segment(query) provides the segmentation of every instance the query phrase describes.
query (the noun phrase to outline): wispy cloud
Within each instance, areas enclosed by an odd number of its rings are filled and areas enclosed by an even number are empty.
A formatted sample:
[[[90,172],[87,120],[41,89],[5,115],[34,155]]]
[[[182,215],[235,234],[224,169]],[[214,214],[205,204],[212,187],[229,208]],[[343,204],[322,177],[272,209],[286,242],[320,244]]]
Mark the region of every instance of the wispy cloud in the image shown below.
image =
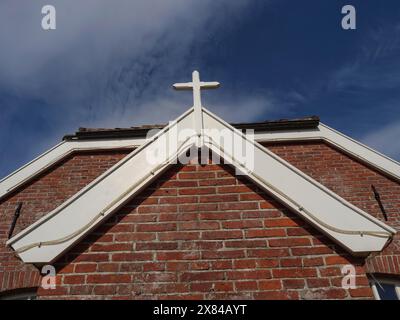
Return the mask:
[[[63,134],[74,130],[80,126],[96,126],[119,127],[144,123],[167,122],[182,113],[191,103],[191,97],[171,92],[171,81],[187,81],[199,56],[192,52],[217,30],[230,25],[245,15],[250,3],[244,0],[223,1],[203,0],[118,0],[114,1],[100,0],[52,0],[57,12],[57,30],[44,32],[41,28],[41,9],[48,1],[17,2],[12,0],[5,0],[0,3],[0,103],[2,110],[0,118],[0,152],[0,176],[22,164],[58,141]],[[267,110],[272,110],[276,102],[269,96],[241,96],[229,99],[230,93],[225,93],[223,102],[216,100],[211,109],[229,120],[236,121],[250,120]],[[179,80],[178,75],[188,77]]]
[[[395,121],[384,127],[375,131],[371,132],[362,138],[362,141],[366,144],[397,160],[400,160],[400,145],[398,142],[400,135],[400,121]]]
[[[370,30],[363,40],[364,44],[360,46],[359,52],[355,58],[338,69],[332,76],[330,83],[330,90],[356,90],[360,91],[365,90],[393,89],[400,86],[400,61],[399,57],[400,47],[400,24],[396,25],[389,24],[389,25]]]

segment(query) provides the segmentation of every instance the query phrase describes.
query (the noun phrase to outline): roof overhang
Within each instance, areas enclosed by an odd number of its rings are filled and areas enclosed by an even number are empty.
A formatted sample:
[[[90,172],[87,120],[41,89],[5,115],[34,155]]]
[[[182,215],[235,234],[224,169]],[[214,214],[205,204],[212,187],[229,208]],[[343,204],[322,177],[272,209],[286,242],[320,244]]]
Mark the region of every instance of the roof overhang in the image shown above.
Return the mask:
[[[296,213],[351,253],[357,255],[381,251],[388,241],[397,231],[351,204],[322,185],[224,121],[206,109],[202,109],[203,130],[201,136],[190,134],[180,134],[180,143],[176,143],[168,137],[172,132],[177,133],[191,132],[195,120],[194,109],[192,108],[185,113],[135,150],[60,206],[12,238],[7,242],[17,253],[24,262],[35,263],[48,263],[53,262],[153,181],[191,147],[204,145],[247,175],[250,179],[282,202]],[[229,131],[236,143],[254,148],[253,167],[238,159],[235,153],[223,148],[217,135],[222,130]],[[378,155],[371,160],[377,161],[393,174],[399,174],[399,167],[391,166],[391,160],[364,146],[360,145],[365,157],[371,157],[370,152]],[[360,144],[324,126],[307,133],[314,138],[321,137],[318,132],[330,134],[341,143]],[[156,153],[161,149],[165,150],[164,158],[154,163],[148,161],[148,154]],[[262,133],[255,137],[260,141],[277,139],[276,135]],[[285,139],[290,137],[293,133],[287,131]]]

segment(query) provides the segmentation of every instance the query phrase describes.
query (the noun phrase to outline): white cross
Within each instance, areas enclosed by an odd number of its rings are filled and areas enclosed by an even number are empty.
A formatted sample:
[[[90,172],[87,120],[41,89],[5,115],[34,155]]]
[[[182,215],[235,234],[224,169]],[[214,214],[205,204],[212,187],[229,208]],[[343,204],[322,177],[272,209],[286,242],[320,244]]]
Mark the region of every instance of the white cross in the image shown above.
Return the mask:
[[[211,89],[218,88],[221,84],[218,82],[204,82],[200,81],[199,71],[194,71],[192,75],[192,82],[184,83],[177,83],[172,86],[177,90],[193,90],[194,111],[195,127],[196,132],[199,136],[201,134],[201,130],[203,126],[202,112],[201,93],[201,89]]]

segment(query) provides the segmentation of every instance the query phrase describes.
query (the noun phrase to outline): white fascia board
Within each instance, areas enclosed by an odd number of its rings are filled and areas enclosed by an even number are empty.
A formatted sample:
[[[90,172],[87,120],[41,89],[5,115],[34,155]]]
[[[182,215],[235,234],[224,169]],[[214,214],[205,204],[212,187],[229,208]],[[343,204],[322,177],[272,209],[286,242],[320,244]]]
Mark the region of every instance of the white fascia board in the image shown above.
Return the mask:
[[[266,142],[286,142],[316,140],[322,140],[357,159],[371,166],[393,178],[400,181],[400,163],[357,141],[321,123],[318,128],[314,129],[280,131],[264,132],[259,132],[255,133],[255,140],[261,143]],[[58,162],[75,152],[83,151],[131,148],[136,148],[144,144],[147,140],[144,138],[128,138],[124,139],[104,139],[86,141],[84,140],[78,140],[64,141],[47,151],[25,165],[4,178],[0,180],[0,200],[13,191],[22,185],[28,182]]]
[[[252,169],[245,166],[241,169],[247,173],[249,177],[265,190],[272,194],[302,217],[353,254],[361,254],[381,251],[389,239],[397,231],[353,205],[276,155],[255,141],[254,146],[254,165]],[[203,119],[205,128],[211,128],[221,130],[228,128],[232,131],[234,135],[242,136],[242,144],[251,143],[243,134],[207,110],[205,109]],[[220,151],[218,146],[212,144],[210,148],[238,167],[238,163],[229,153]],[[364,234],[345,234],[334,230],[342,231],[367,232],[374,232],[388,235],[379,237]],[[219,138],[216,135],[213,139]]]
[[[207,110],[203,109],[203,124],[204,134],[201,140],[214,152],[246,173],[251,180],[280,200],[299,215],[353,254],[362,254],[381,251],[389,239],[397,231],[354,206],[297,169],[258,143],[251,141],[239,131]],[[179,133],[184,131],[193,132],[194,117],[193,108],[115,165],[59,207],[32,225],[15,236],[7,242],[17,253],[25,263],[51,263],[60,256],[151,182],[171,164],[169,160],[160,165],[149,163],[147,156],[152,151],[166,148],[167,152],[166,158],[171,159],[184,152],[198,141],[197,135],[184,137],[179,134],[181,140],[186,139],[180,146],[169,142],[167,137],[169,131],[175,130]],[[233,155],[221,150],[219,131],[228,130],[237,138],[240,145],[251,143],[254,147],[254,167],[251,168],[236,160]],[[68,240],[47,245],[34,245],[64,238]],[[381,237],[371,236],[368,232],[380,233]],[[347,235],[343,230],[357,233]],[[214,141],[211,145],[208,141]]]
[[[58,162],[75,152],[84,151],[90,151],[127,148],[128,149],[135,148],[143,144],[147,140],[143,139],[136,139],[131,139],[99,140],[89,140],[91,141],[79,140],[63,141],[49,150],[39,156],[25,165],[4,178],[0,180],[0,199],[20,186],[26,183]]]
[[[351,156],[361,161],[399,181],[400,179],[400,163],[359,142],[331,128],[324,124],[320,123],[318,128],[314,129],[283,131],[256,133],[254,138],[259,142],[288,142],[314,140],[322,140]]]
[[[17,253],[25,263],[51,263],[75,244],[108,217],[112,213],[119,208],[151,182],[170,165],[169,159],[179,156],[185,152],[196,142],[197,136],[180,137],[183,141],[176,147],[177,141],[168,139],[169,132],[174,131],[180,132],[193,127],[193,108],[173,122],[139,148],[135,150],[60,206],[27,228],[13,237],[7,242]],[[69,240],[54,244],[34,246],[23,252],[18,252],[25,247],[67,237]],[[149,155],[155,155],[160,150],[165,150],[162,161],[149,161]]]

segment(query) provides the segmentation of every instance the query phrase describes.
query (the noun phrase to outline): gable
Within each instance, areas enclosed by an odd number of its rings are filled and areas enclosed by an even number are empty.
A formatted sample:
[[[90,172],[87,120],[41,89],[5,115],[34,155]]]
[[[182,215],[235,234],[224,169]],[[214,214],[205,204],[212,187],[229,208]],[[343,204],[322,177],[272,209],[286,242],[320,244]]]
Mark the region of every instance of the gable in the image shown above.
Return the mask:
[[[192,108],[151,139],[58,208],[8,242],[26,262],[46,262],[54,260],[139,192],[167,168],[171,162],[192,146],[202,143],[215,153],[221,156],[248,175],[256,184],[268,191],[303,218],[353,253],[365,253],[381,250],[395,230],[352,205],[294,167],[258,144],[251,141],[241,133],[205,109],[200,110],[203,128],[199,135],[187,135],[179,145],[174,145],[167,137],[172,132],[182,132],[193,127],[197,115]],[[254,148],[254,170],[247,167],[220,146],[214,136],[215,130],[207,135],[203,133],[203,129],[229,130],[239,143],[252,144]],[[167,150],[164,162],[153,164],[148,162],[146,158],[147,153],[163,149]],[[82,210],[86,215],[81,215]]]

